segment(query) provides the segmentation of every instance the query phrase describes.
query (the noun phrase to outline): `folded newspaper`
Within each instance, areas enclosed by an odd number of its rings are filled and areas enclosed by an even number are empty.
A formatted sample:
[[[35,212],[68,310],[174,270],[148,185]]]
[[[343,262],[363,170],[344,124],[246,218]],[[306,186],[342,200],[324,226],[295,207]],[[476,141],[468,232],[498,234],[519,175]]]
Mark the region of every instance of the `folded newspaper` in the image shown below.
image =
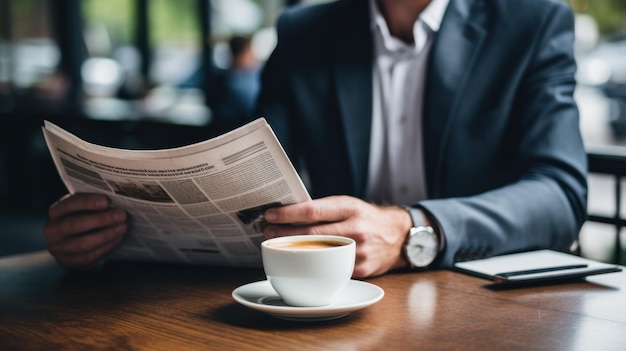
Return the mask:
[[[156,150],[129,150],[106,147],[86,142],[48,121],[44,121],[43,132],[57,170],[70,193],[86,192],[106,194],[112,201],[113,206],[125,209],[129,216],[129,230],[123,243],[108,256],[107,260],[121,260],[239,266],[261,266],[260,243],[263,239],[260,226],[263,221],[264,210],[270,207],[301,202],[310,200],[310,195],[265,119],[260,118],[248,124],[212,139],[179,148]]]

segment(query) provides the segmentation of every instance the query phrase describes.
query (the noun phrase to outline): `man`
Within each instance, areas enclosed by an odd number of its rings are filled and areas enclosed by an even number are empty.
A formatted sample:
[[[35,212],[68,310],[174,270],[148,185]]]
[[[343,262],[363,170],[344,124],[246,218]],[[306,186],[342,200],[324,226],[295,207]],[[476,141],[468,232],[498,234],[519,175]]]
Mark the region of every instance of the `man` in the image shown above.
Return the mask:
[[[576,237],[586,213],[586,160],[578,124],[578,112],[573,98],[575,65],[573,54],[573,20],[571,10],[562,3],[544,0],[344,0],[311,7],[288,9],[278,22],[278,46],[265,66],[257,112],[268,119],[293,161],[305,165],[314,201],[266,210],[265,237],[299,234],[332,234],[349,236],[357,240],[356,278],[377,275],[399,268],[449,267],[456,261],[537,248],[567,250]],[[52,252],[64,267],[88,267],[116,245],[125,229],[123,211],[108,209],[106,199],[84,194],[71,197],[52,206],[46,232]]]
[[[268,212],[265,219],[273,223],[321,223],[308,226],[268,226],[265,237],[302,233],[347,235],[357,240],[358,254],[355,276],[377,275],[408,264],[402,250],[412,223],[401,207],[371,205],[355,198],[360,198],[380,204],[409,205],[418,210],[414,217],[415,226],[432,225],[440,238],[435,265],[447,267],[455,261],[536,248],[567,249],[575,239],[586,212],[586,164],[574,98],[573,17],[566,4],[548,1],[507,0],[495,1],[466,0],[436,1],[385,0],[332,2],[312,9],[288,10],[278,23],[278,47],[265,67],[258,113],[266,117],[294,161],[303,155],[311,181],[313,198],[342,194],[354,196],[325,198]]]

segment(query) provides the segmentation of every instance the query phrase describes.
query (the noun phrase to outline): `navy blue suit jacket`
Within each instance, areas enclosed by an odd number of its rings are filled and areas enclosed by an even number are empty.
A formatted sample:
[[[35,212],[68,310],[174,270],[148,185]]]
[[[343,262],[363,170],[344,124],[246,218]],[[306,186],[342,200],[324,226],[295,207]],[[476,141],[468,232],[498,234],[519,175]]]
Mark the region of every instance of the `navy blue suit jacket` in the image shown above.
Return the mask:
[[[430,213],[446,236],[446,249],[440,264],[448,267],[455,261],[538,248],[566,250],[575,239],[586,216],[586,157],[579,129],[578,110],[573,99],[575,66],[573,54],[573,14],[566,4],[547,0],[451,0],[432,48],[427,69],[423,126],[425,168],[428,199],[412,204]],[[312,197],[343,194],[364,198],[367,181],[372,104],[373,49],[368,0],[341,0],[325,4],[287,9],[278,22],[278,45],[266,63],[256,112],[267,119],[294,163],[306,167]]]

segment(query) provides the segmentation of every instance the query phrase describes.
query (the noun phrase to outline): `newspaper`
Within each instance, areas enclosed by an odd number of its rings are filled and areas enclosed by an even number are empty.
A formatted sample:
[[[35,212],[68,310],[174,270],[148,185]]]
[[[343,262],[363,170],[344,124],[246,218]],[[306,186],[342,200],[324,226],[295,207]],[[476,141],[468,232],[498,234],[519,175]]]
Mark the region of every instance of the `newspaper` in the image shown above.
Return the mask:
[[[270,207],[301,202],[310,200],[310,195],[265,119],[261,118],[239,128],[209,140],[178,148],[155,150],[129,150],[106,147],[86,142],[48,121],[44,121],[43,132],[57,170],[70,193],[87,192],[105,194],[111,199],[113,206],[125,209],[128,214],[129,230],[123,243],[108,256],[107,260],[121,260],[257,267],[261,265],[260,243],[263,239],[261,228],[264,210]]]

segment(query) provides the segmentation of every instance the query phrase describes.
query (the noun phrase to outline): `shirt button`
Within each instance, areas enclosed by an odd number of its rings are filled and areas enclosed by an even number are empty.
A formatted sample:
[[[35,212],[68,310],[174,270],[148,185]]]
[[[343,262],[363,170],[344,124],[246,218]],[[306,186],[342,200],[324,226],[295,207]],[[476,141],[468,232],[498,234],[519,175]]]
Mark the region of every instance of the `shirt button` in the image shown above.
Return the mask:
[[[398,190],[399,190],[400,193],[404,193],[408,192],[408,187],[405,185],[401,185],[403,186],[400,186]]]
[[[399,123],[402,125],[406,123],[407,119],[406,115],[402,114],[404,115],[401,115],[399,119]]]

